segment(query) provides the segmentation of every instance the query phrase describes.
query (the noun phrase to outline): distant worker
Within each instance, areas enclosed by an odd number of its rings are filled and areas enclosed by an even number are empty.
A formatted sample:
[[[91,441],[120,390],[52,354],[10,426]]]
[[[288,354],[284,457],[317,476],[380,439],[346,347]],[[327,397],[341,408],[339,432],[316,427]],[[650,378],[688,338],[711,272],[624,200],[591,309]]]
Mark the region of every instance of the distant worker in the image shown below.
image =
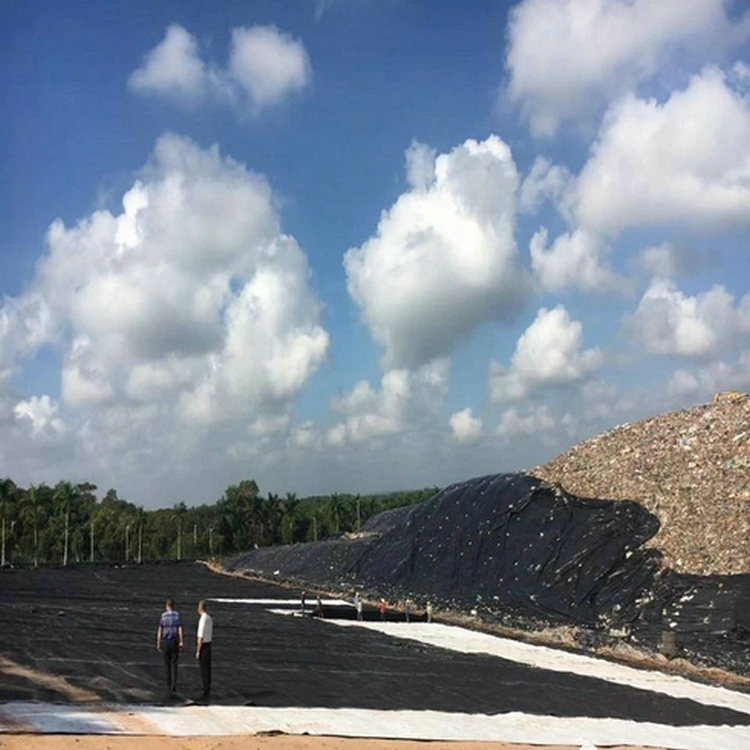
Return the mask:
[[[379,605],[380,618],[381,622],[386,620],[386,613],[387,605],[385,599],[381,598]]]
[[[428,623],[432,622],[433,611],[433,607],[432,603],[428,600],[426,607],[426,618]]]
[[[300,597],[301,603],[301,610],[304,615],[306,612],[306,592],[304,589],[301,593]]]
[[[199,662],[200,672],[203,692],[199,700],[203,702],[208,702],[210,698],[212,655],[213,618],[208,614],[205,601],[201,600],[198,604],[197,610],[199,617],[197,632],[196,658]]]
[[[411,603],[410,599],[406,599],[405,602],[405,620],[406,622],[410,622]]]
[[[357,591],[354,596],[353,601],[356,611],[356,619],[360,622],[363,618],[363,603],[361,597]]]
[[[168,692],[171,697],[175,695],[177,684],[179,652],[184,648],[184,629],[179,613],[174,609],[174,601],[170,597],[166,602],[166,610],[161,616],[157,632],[157,650],[161,651],[163,655],[165,668],[165,674]]]
[[[320,618],[324,618],[324,614],[323,605],[319,594],[316,598],[316,615]]]

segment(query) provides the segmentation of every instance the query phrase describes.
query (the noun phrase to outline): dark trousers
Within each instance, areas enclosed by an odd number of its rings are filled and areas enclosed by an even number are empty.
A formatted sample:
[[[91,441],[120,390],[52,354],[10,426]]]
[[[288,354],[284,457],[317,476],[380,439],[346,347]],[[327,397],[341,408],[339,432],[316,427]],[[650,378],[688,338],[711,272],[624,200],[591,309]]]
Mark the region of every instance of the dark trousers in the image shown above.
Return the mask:
[[[178,670],[179,648],[179,643],[177,639],[162,640],[162,651],[164,659],[166,683],[167,689],[171,692],[176,692]]]
[[[211,670],[212,648],[212,643],[202,643],[199,656],[199,661],[200,671],[203,689],[203,698],[208,699],[210,694],[211,682]]]

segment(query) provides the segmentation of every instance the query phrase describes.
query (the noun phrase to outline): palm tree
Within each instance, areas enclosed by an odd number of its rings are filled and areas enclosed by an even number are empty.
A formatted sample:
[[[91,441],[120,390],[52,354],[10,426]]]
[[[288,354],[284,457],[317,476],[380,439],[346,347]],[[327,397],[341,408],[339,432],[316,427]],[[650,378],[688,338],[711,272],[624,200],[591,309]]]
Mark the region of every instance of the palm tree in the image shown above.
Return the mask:
[[[40,490],[43,486],[38,486],[30,485],[26,493],[24,500],[24,513],[27,519],[33,525],[34,551],[33,555],[34,567],[38,568],[39,533],[38,532],[39,525],[44,519],[44,510]]]
[[[266,541],[272,546],[275,542],[280,530],[281,520],[283,516],[283,509],[282,502],[279,495],[274,493],[269,493],[263,509],[263,515],[267,526],[268,536]]]
[[[79,527],[77,537],[77,551],[76,560],[84,559],[85,555],[84,551],[85,541],[85,528],[88,523],[89,529],[89,558],[92,563],[94,560],[94,517],[97,512],[97,499],[95,493],[97,486],[89,482],[85,482],[77,485],[78,495],[78,510],[79,514],[78,521]]]
[[[14,515],[16,501],[18,494],[18,489],[15,484],[11,479],[7,478],[0,481],[0,514],[2,517],[2,550],[0,558],[0,566],[4,567],[6,563],[6,523],[10,516]]]
[[[68,481],[61,481],[56,486],[54,491],[53,498],[59,511],[63,513],[65,522],[64,533],[63,566],[68,566],[70,516],[72,507],[80,495],[78,488]]]
[[[297,521],[296,512],[299,501],[295,493],[288,493],[282,504],[281,537],[282,543],[294,543],[295,529]]]
[[[340,527],[341,519],[347,509],[347,504],[344,497],[334,492],[329,498],[327,504],[327,512],[333,522],[334,534],[338,535],[340,532]]]
[[[97,514],[93,508],[89,516],[90,532],[90,562],[93,563],[95,559],[95,518]]]
[[[181,502],[174,505],[172,513],[173,517],[177,524],[177,559],[180,560],[182,552],[182,527],[184,519],[187,514],[187,508],[184,502]]]
[[[135,524],[138,530],[138,547],[137,560],[138,564],[142,564],[142,543],[143,527],[146,515],[143,507],[139,506],[135,513]]]

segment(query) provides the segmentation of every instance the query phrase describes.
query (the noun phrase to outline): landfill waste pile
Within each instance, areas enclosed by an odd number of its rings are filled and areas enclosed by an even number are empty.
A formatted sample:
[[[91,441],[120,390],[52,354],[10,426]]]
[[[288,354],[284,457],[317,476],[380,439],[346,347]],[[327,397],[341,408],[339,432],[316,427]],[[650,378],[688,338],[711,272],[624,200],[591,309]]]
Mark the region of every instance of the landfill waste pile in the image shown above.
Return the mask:
[[[596,633],[615,634],[656,649],[666,632],[678,634],[682,654],[739,672],[748,672],[745,638],[750,631],[750,576],[687,576],[664,567],[658,549],[645,544],[659,532],[659,519],[639,503],[581,498],[527,474],[500,474],[457,483],[421,504],[389,511],[372,519],[357,538],[344,538],[278,547],[261,548],[225,561],[225,568],[295,581],[326,588],[361,588],[370,599],[385,597],[390,601],[432,602],[447,610],[470,612],[518,627],[533,628],[543,624],[575,624]]]
[[[578,445],[545,465],[531,470],[534,475],[582,496],[632,500],[641,504],[660,520],[660,529],[649,543],[663,552],[665,564],[677,571],[702,575],[744,573],[750,572],[750,398],[746,393],[726,392],[717,394],[713,403],[657,416],[637,423],[622,425]]]

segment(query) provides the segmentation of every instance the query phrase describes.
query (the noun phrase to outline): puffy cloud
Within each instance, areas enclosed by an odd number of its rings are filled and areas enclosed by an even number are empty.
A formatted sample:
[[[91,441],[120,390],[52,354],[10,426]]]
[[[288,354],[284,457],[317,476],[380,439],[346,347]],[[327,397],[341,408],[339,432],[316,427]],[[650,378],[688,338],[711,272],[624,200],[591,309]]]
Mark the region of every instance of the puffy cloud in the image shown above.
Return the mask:
[[[184,28],[176,23],[168,27],[164,40],[146,55],[142,66],[129,75],[128,84],[134,93],[165,96],[183,104],[194,105],[209,100],[223,102],[257,114],[262,110],[279,104],[290,96],[303,90],[312,81],[312,70],[307,53],[302,42],[272,26],[239,27],[232,29],[228,65],[226,69],[204,62],[200,56],[198,41]]]
[[[543,287],[549,290],[559,290],[572,285],[587,291],[606,292],[625,289],[625,282],[608,266],[608,248],[600,237],[583,229],[578,229],[570,233],[564,233],[557,237],[551,246],[547,247],[548,231],[543,227],[533,235],[530,244],[530,251],[532,267]]]
[[[539,231],[531,241],[532,265],[544,288],[555,290],[571,285],[587,290],[624,286],[608,265],[607,256],[610,245],[624,230],[652,226],[668,227],[677,224],[703,228],[745,228],[750,221],[750,161],[744,155],[750,152],[750,101],[732,88],[724,74],[711,66],[692,79],[686,89],[674,92],[664,104],[627,95],[610,107],[587,162],[560,200],[561,210],[573,229],[558,236],[548,249],[546,230]],[[667,259],[664,251],[652,255],[648,262],[664,264]]]
[[[611,236],[631,227],[679,222],[694,226],[745,225],[750,221],[750,162],[744,155],[750,152],[750,102],[730,87],[724,75],[717,68],[708,68],[692,79],[686,90],[674,92],[664,104],[628,95],[613,106],[607,115],[591,155],[568,198],[569,207],[578,223],[591,231]]]
[[[20,484],[47,482],[51,484],[57,482],[62,476],[81,481],[86,478],[77,460],[77,451],[79,444],[75,430],[76,426],[69,419],[69,415],[63,414],[57,401],[47,395],[25,397],[18,392],[11,379],[13,372],[0,370],[0,464],[12,472],[13,480]]]
[[[281,413],[326,356],[329,335],[318,325],[320,305],[309,284],[308,261],[294,239],[280,232],[271,191],[265,179],[219,153],[216,147],[203,150],[188,139],[168,135],[159,139],[150,162],[124,198],[122,214],[98,211],[69,229],[56,220],[47,233],[48,252],[39,260],[34,285],[22,297],[5,301],[0,311],[6,338],[14,342],[16,358],[29,355],[56,335],[63,349],[62,396],[67,405],[77,406],[129,401],[178,404],[181,416],[200,422],[236,420],[247,414]]]
[[[387,436],[419,429],[426,421],[432,424],[438,413],[446,392],[449,364],[446,359],[434,361],[414,371],[403,369],[385,371],[382,377],[380,391],[375,391],[367,381],[361,381],[348,393],[333,400],[332,409],[346,415],[346,420],[329,429],[327,438],[330,445],[341,445],[345,443],[360,443]]]
[[[667,390],[670,397],[681,403],[694,403],[700,400],[707,401],[711,399],[714,394],[725,390],[750,391],[750,350],[744,350],[734,362],[717,361],[695,370],[682,368],[676,371],[669,380]]]
[[[299,425],[294,427],[290,436],[290,444],[295,448],[306,450],[310,450],[319,449],[322,445],[320,430],[311,421],[307,421]]]
[[[280,415],[273,415],[269,416],[263,415],[259,417],[249,426],[248,431],[252,436],[264,437],[285,432],[289,424],[290,419],[288,414],[282,414]]]
[[[437,154],[436,150],[414,140],[406,153],[406,170],[407,180],[410,186],[415,190],[426,190],[435,180],[435,162]]]
[[[524,0],[510,12],[509,45],[506,63],[510,74],[509,94],[530,121],[532,132],[540,136],[553,136],[562,122],[580,121],[617,96],[654,77],[673,59],[688,60],[698,64],[721,59],[727,50],[747,39],[750,31],[750,14],[737,21],[729,20],[724,0],[683,0],[676,4],[658,0]]]
[[[692,274],[709,267],[713,264],[713,259],[706,254],[698,252],[688,246],[678,246],[670,242],[665,242],[659,245],[646,248],[641,252],[636,260],[641,269],[653,277],[668,279]]]
[[[519,195],[519,204],[522,211],[529,213],[535,213],[544,200],[552,200],[556,205],[560,201],[571,179],[570,173],[566,167],[553,164],[545,157],[537,157],[529,173],[523,181]]]
[[[430,165],[430,150],[413,143],[406,155],[412,189],[401,195],[393,206],[381,216],[377,233],[360,247],[347,251],[344,261],[350,295],[362,309],[364,317],[376,341],[386,348],[385,363],[389,369],[403,367],[413,368],[449,353],[453,345],[482,321],[507,318],[517,311],[531,289],[527,274],[519,262],[514,236],[516,194],[519,178],[508,146],[494,134],[482,142],[471,140],[434,159],[434,178]]]
[[[27,400],[19,402],[14,409],[16,419],[20,422],[27,423],[30,427],[33,437],[54,436],[64,432],[65,426],[59,415],[58,405],[47,395],[39,397],[34,396]]]
[[[692,357],[704,357],[716,354],[737,342],[741,336],[750,335],[750,293],[735,307],[733,296],[721,285],[715,285],[709,290],[691,297],[687,296],[675,287],[674,283],[666,279],[656,278],[644,294],[635,312],[623,320],[623,332],[652,354]]]
[[[597,348],[584,350],[582,340],[583,328],[581,322],[572,320],[562,304],[551,310],[540,308],[535,320],[519,338],[508,369],[493,361],[490,366],[490,391],[492,400],[498,402],[520,400],[541,389],[552,386],[558,386],[582,381],[600,368],[603,362],[603,356]]]
[[[38,291],[31,290],[19,297],[3,299],[0,305],[0,374],[6,369],[12,367],[18,357],[33,354],[42,346],[54,340],[59,333],[59,323],[55,319],[47,299]]]
[[[750,86],[750,65],[742,61],[738,61],[732,66],[731,73],[733,79],[738,86]]]
[[[301,42],[271,26],[254,26],[250,28],[239,27],[232,30],[229,66],[229,72],[233,80],[247,92],[255,109],[260,109],[277,104],[292,94],[300,92],[311,82],[312,71],[307,53]]]
[[[475,442],[482,436],[483,424],[481,419],[473,416],[470,407],[453,414],[449,419],[449,423],[454,439],[459,443],[471,443]]]
[[[203,149],[187,139],[167,135],[157,141],[152,158],[123,198],[121,211],[96,211],[72,227],[54,221],[47,234],[47,249],[36,265],[36,276],[25,292],[0,304],[0,423],[4,439],[0,441],[0,457],[19,481],[57,481],[60,476],[92,480],[101,486],[116,486],[126,495],[151,505],[171,499],[205,500],[217,496],[230,479],[245,474],[249,455],[260,482],[261,472],[286,450],[290,410],[298,392],[327,356],[328,336],[319,323],[320,304],[311,286],[307,259],[293,238],[281,233],[273,194],[264,177],[220,154],[217,147]],[[13,394],[9,380],[43,346],[53,344],[60,355],[62,408],[50,397]]]
[[[176,23],[168,27],[164,39],[145,56],[142,67],[135,70],[127,80],[132,91],[140,93],[153,93],[167,96],[185,103],[193,103],[199,100],[205,95],[208,78],[208,72],[199,54],[197,41],[186,29]]]
[[[230,416],[236,413],[238,404],[269,405],[276,404],[283,405],[294,399],[301,388],[326,357],[329,341],[328,334],[318,325],[319,305],[308,285],[308,271],[305,257],[291,238],[283,238],[274,244],[275,262],[261,265],[242,290],[228,302],[226,311],[227,333],[219,360],[214,360],[207,376],[191,393],[183,395],[182,403],[188,415],[201,421]]]
[[[115,394],[114,385],[109,381],[107,370],[102,361],[97,357],[96,349],[88,335],[80,335],[72,341],[61,375],[61,390],[64,401],[69,405],[76,406],[87,403],[94,403],[106,401]],[[154,371],[155,367],[151,362],[133,366],[130,378],[135,378],[146,369]],[[164,385],[171,386],[171,381]]]

